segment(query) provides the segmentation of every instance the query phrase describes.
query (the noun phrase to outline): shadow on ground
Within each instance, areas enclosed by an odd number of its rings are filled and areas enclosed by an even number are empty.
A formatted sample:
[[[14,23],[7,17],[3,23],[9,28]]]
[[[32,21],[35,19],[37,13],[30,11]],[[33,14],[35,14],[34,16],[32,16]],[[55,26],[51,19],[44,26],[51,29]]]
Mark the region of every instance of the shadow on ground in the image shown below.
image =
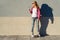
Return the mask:
[[[54,23],[53,10],[48,4],[42,4],[41,9],[41,15],[42,15],[40,19],[40,24],[41,22],[40,26],[41,25],[39,32],[41,36],[48,36],[47,32],[46,32],[49,22],[49,18],[51,22],[52,25]]]

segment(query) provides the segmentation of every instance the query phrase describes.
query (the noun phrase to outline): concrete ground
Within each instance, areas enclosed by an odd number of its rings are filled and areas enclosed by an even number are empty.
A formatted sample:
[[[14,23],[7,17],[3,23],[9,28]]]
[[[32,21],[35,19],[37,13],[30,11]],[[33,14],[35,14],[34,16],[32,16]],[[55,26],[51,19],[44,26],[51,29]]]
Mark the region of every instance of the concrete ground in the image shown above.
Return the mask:
[[[23,35],[25,36],[19,35],[15,35],[5,36],[1,36],[0,34],[0,40],[60,40],[60,36],[50,36],[40,37],[34,38],[36,37],[33,38],[30,36]]]

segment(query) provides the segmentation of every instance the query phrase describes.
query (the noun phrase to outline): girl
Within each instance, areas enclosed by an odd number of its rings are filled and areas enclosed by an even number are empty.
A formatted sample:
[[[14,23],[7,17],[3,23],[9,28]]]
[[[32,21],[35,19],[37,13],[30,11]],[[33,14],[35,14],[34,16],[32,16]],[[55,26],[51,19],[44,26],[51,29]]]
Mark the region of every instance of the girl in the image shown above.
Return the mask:
[[[34,37],[34,28],[35,20],[38,28],[38,33],[39,31],[39,23],[38,25],[40,18],[40,9],[36,1],[35,0],[32,4],[32,8],[30,9],[29,10],[32,16],[32,37]],[[40,35],[39,34],[39,36],[40,36]]]

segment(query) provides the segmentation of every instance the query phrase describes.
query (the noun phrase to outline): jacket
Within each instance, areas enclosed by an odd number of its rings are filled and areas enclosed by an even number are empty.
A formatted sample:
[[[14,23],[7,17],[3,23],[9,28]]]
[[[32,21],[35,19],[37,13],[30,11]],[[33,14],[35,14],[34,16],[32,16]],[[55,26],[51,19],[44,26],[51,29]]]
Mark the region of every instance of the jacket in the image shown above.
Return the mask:
[[[40,8],[37,8],[37,15],[39,21],[40,19]],[[33,8],[29,9],[30,13],[32,14],[32,12]]]

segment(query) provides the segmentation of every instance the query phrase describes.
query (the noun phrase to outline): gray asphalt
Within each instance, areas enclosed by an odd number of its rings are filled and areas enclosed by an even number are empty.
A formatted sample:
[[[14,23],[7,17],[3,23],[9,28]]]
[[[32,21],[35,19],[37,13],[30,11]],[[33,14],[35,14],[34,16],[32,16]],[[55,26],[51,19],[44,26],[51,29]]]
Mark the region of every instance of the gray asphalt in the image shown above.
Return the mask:
[[[5,36],[1,36],[0,34],[0,40],[60,40],[60,36],[55,35],[57,36],[50,36],[40,37],[36,37],[32,38],[31,36],[23,35],[15,35]]]

